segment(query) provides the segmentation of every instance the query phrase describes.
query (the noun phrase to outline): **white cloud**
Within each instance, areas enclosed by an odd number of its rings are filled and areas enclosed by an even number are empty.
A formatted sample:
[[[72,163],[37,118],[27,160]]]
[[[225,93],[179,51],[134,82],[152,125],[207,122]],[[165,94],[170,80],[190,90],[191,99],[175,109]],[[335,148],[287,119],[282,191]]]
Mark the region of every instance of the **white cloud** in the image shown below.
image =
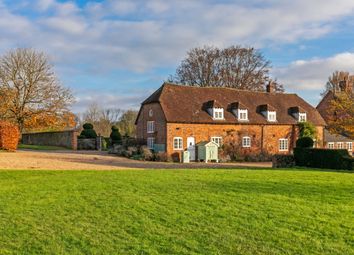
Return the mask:
[[[287,88],[291,89],[302,90],[312,90],[316,91],[323,90],[325,85],[328,78],[333,72],[337,70],[342,71],[354,72],[354,53],[345,52],[326,58],[316,58],[308,60],[298,60],[293,62],[288,66],[281,68],[277,68],[273,69],[273,73],[279,80],[281,82],[285,84]]]
[[[324,91],[326,82],[327,82],[329,76],[335,71],[346,71],[354,74],[354,53],[349,52],[345,52],[326,58],[315,58],[308,60],[298,60],[291,63],[287,66],[279,68],[274,68],[271,73],[276,77],[277,77],[280,83],[284,84],[286,91],[297,92],[308,101],[316,106],[320,99],[320,94]]]
[[[24,45],[42,49],[53,55],[60,55],[59,59],[64,62],[71,62],[75,60],[79,63],[86,61],[100,65],[104,69],[125,68],[131,70],[140,71],[177,64],[189,48],[200,45],[213,44],[220,46],[227,46],[233,44],[248,44],[258,47],[281,44],[320,37],[329,33],[336,27],[336,22],[345,19],[354,13],[354,1],[340,0],[334,2],[314,0],[310,1],[301,0],[297,1],[239,1],[233,2],[225,1],[197,0],[193,1],[179,0],[164,1],[158,0],[118,1],[108,0],[101,2],[91,2],[80,8],[73,2],[60,2],[52,0],[38,0],[35,9],[41,11],[39,15],[29,17],[13,14],[5,5],[1,10],[7,14],[0,17],[0,31],[2,35],[9,33],[15,34],[16,28],[22,33],[11,39],[15,45],[19,41]],[[129,14],[129,19],[119,16]],[[3,45],[0,40],[0,49],[9,44]]]

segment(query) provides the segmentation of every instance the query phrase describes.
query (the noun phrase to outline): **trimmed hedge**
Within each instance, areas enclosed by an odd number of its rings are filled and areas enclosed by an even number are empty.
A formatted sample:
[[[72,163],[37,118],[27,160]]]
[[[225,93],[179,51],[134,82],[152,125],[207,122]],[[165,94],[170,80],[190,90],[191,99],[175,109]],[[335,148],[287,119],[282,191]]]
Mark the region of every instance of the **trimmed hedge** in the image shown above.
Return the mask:
[[[94,129],[93,130],[93,125],[90,123],[86,123],[83,125],[83,129],[84,128],[80,134],[79,139],[89,139],[96,138],[97,136],[97,135]]]
[[[289,155],[277,154],[273,156],[272,161],[272,167],[275,168],[291,168],[295,166],[295,162],[294,155]]]
[[[354,158],[350,156],[347,150],[343,149],[328,149],[306,148],[294,148],[294,152],[295,162],[297,166],[310,167],[316,168],[331,169],[354,170]]]
[[[122,142],[122,137],[120,133],[118,128],[116,126],[112,126],[111,130],[112,130],[110,135],[111,143],[112,145],[117,144],[121,144]]]
[[[0,149],[12,151],[14,151],[17,149],[20,136],[20,134],[19,130],[17,126],[5,121],[0,121]]]
[[[303,138],[299,138],[296,142],[296,147],[299,148],[312,148],[314,144],[314,142],[312,138],[310,137],[301,137]]]

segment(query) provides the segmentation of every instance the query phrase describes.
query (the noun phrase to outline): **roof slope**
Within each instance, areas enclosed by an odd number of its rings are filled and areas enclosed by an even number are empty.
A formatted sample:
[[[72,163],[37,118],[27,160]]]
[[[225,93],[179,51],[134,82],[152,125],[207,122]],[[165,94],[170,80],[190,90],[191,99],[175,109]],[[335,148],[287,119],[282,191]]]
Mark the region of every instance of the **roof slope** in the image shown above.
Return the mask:
[[[343,135],[339,134],[330,133],[327,129],[325,129],[324,134],[324,140],[327,142],[352,142],[353,140]]]
[[[325,122],[316,109],[295,94],[256,92],[227,88],[207,87],[202,88],[165,83],[147,99],[142,103],[145,104],[159,102],[165,114],[167,122],[188,123],[223,123],[234,124],[239,122],[231,111],[231,105],[235,102],[239,102],[248,109],[249,124],[269,124],[263,115],[259,112],[259,107],[263,105],[271,105],[277,112],[277,124],[297,124],[298,122],[289,112],[290,107],[299,107],[305,110],[307,114],[307,120],[316,125],[325,125]],[[213,120],[212,118],[203,107],[208,101],[215,101],[224,108],[224,116],[225,120]]]

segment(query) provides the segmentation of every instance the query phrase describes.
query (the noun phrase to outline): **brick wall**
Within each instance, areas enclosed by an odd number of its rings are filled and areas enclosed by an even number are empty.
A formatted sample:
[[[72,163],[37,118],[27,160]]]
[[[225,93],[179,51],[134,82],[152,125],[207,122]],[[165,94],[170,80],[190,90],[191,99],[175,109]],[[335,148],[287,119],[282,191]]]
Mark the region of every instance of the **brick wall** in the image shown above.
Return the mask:
[[[147,137],[154,137],[155,139],[155,144],[166,144],[166,126],[165,117],[160,105],[160,104],[156,103],[152,103],[154,104],[143,105],[137,122],[137,139],[141,141],[146,144]],[[148,134],[147,131],[147,122],[149,121],[154,121],[155,131],[156,132]],[[152,110],[152,116],[149,116],[149,111]]]
[[[208,124],[191,124],[169,123],[167,125],[167,153],[171,155],[175,153],[182,153],[173,149],[173,137],[182,137],[184,150],[186,149],[187,143],[186,145],[187,138],[191,136],[195,138],[195,142],[198,143],[202,141],[210,141],[211,137],[215,136],[222,137],[225,141],[230,135],[234,136],[234,140],[241,146],[242,138],[244,136],[249,136],[251,139],[251,148],[240,148],[242,154],[247,155],[251,154],[256,155],[262,153],[262,152],[272,154],[289,154],[295,146],[296,141],[298,137],[299,131],[297,127],[292,125],[244,125],[224,125],[216,124],[212,125]],[[279,139],[287,137],[289,144],[289,151],[279,151]],[[323,127],[317,127],[318,136],[317,141],[321,148],[323,144]]]
[[[31,133],[23,134],[22,135],[22,143],[24,144],[33,145],[37,145],[56,146],[63,147],[75,150],[77,149],[77,136],[80,134],[76,131],[72,130],[68,131],[48,132]]]
[[[151,104],[143,105],[137,123],[137,138],[146,144],[147,137],[155,137],[155,144],[166,144],[166,150],[169,155],[178,154],[182,152],[173,150],[173,137],[182,137],[183,141],[183,149],[187,148],[187,138],[191,136],[195,138],[196,143],[203,141],[210,141],[211,137],[216,136],[224,138],[231,134],[237,137],[238,143],[241,144],[241,140],[243,136],[247,136],[251,137],[251,148],[241,148],[242,154],[252,154],[256,155],[261,153],[278,154],[289,154],[295,146],[299,131],[296,125],[250,125],[244,124],[240,125],[210,124],[171,123],[166,123],[164,114],[159,103],[153,103]],[[289,143],[289,151],[285,152],[279,152],[279,138],[287,138]],[[323,147],[323,127],[317,127],[317,139],[318,147]],[[151,134],[147,134],[147,121],[155,121],[155,133]],[[149,116],[149,110],[153,110],[153,115]]]

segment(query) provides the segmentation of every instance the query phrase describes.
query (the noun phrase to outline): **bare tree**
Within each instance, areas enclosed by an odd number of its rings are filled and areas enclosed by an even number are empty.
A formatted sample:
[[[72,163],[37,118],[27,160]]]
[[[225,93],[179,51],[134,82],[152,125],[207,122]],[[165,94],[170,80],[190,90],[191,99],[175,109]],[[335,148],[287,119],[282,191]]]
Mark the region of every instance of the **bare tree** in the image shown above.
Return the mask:
[[[47,57],[43,52],[39,52],[35,50],[26,48],[18,48],[7,53],[0,58],[0,92],[3,102],[6,106],[2,113],[3,118],[6,118],[18,124],[21,131],[22,132],[26,120],[46,113],[51,114],[61,114],[65,113],[74,101],[71,91],[60,84]]]
[[[135,123],[138,113],[137,111],[133,110],[126,110],[122,115],[117,125],[121,133],[121,134],[133,137],[136,135],[136,128]]]
[[[93,124],[94,128],[98,134],[108,137],[111,131],[111,129],[112,125],[116,124],[120,119],[122,114],[122,110],[117,108],[106,108],[108,109],[103,108],[96,103],[92,103],[83,114],[83,121],[81,122],[88,122],[92,124]]]
[[[335,71],[328,79],[327,84],[326,82],[325,91],[321,94],[324,96],[328,91],[337,92],[354,92],[354,75],[350,75],[349,72],[339,71]]]
[[[175,75],[170,77],[168,81],[187,85],[205,87],[205,86],[226,87],[256,91],[265,91],[265,84],[269,82],[269,74],[270,64],[259,51],[253,48],[246,48],[239,46],[233,46],[223,49],[207,46],[201,48],[194,48],[190,50],[185,58],[177,69]],[[283,86],[278,83],[276,90],[280,92],[284,91]]]

